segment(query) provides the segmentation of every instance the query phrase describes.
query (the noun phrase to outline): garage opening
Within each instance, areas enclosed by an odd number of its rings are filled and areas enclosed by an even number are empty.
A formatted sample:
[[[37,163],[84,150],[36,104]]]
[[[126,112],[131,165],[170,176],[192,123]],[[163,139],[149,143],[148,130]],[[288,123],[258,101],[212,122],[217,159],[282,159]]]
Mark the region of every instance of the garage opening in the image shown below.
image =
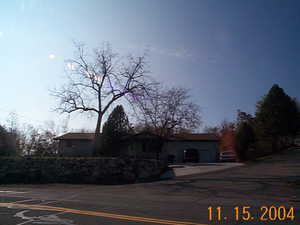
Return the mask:
[[[198,163],[199,161],[199,154],[197,149],[186,149],[185,151],[184,149],[184,153],[183,162],[185,162]]]

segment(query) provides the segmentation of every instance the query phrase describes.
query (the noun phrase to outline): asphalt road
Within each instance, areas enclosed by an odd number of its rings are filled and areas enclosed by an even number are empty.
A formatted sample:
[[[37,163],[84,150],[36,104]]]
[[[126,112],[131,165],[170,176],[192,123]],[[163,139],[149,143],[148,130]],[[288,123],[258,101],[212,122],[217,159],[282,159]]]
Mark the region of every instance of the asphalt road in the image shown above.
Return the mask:
[[[230,224],[300,224],[300,150],[296,150],[254,163],[248,164],[244,166],[213,173],[178,178],[171,180],[148,183],[127,185],[65,185],[61,184],[41,185],[0,185],[0,225],[33,225],[37,224],[50,225],[88,225],[111,224],[123,225],[136,224]],[[270,206],[281,207],[279,218],[275,216],[274,209]],[[242,211],[244,206],[249,207],[244,209],[252,214],[243,213],[247,221],[242,221]],[[235,207],[239,205],[239,221],[236,222]],[[212,206],[212,221],[209,217],[208,207]],[[221,221],[218,221],[218,212],[217,207],[221,207],[220,212]],[[268,208],[261,209],[262,205]],[[261,222],[260,219],[268,219]]]

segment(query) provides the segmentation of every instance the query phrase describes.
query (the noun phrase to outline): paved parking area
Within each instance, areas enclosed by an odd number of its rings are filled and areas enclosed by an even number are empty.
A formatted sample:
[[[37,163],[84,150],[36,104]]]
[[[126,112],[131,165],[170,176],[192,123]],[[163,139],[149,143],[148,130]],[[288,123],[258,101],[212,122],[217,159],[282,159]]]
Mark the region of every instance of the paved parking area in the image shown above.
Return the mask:
[[[200,163],[180,164],[174,164],[169,167],[173,169],[162,175],[162,178],[166,178],[186,176],[188,175],[203,174],[213,172],[222,171],[236,167],[242,166],[245,164],[241,163],[230,162],[226,163]]]
[[[266,160],[216,172],[179,177],[175,179],[149,183],[125,185],[67,185],[61,184],[39,185],[0,185],[0,225],[33,225],[37,224],[52,225],[88,225],[111,224],[195,224],[224,224],[228,225],[241,224],[300,224],[299,210],[300,204],[300,150],[278,155]],[[294,220],[274,220],[260,221],[262,206],[283,206],[288,210],[294,208]],[[236,206],[241,207],[245,206],[250,207],[251,219],[247,221],[241,221],[241,215],[237,222],[233,211]],[[213,207],[213,219],[209,220],[208,207]],[[221,221],[218,221],[216,207],[221,207]]]

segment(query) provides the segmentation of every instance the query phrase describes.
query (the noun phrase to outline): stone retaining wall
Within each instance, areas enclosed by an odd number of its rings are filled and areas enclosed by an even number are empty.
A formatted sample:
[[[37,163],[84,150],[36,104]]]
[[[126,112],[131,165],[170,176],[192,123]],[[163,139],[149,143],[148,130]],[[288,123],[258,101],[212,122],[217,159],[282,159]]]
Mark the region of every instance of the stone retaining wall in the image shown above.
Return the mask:
[[[56,158],[52,157],[46,158],[7,158],[0,158],[0,184],[25,183],[76,183],[99,184],[113,184],[132,183],[142,181],[147,181],[157,179],[165,168],[165,164],[163,162],[156,160],[141,160],[117,158]]]

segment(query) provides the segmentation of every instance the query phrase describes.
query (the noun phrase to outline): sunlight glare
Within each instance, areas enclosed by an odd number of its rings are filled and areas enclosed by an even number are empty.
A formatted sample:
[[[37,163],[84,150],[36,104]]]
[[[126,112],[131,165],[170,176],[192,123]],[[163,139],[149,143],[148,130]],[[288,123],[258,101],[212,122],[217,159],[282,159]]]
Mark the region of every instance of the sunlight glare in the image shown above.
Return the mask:
[[[55,59],[56,56],[53,54],[51,54],[47,57],[51,60]]]

